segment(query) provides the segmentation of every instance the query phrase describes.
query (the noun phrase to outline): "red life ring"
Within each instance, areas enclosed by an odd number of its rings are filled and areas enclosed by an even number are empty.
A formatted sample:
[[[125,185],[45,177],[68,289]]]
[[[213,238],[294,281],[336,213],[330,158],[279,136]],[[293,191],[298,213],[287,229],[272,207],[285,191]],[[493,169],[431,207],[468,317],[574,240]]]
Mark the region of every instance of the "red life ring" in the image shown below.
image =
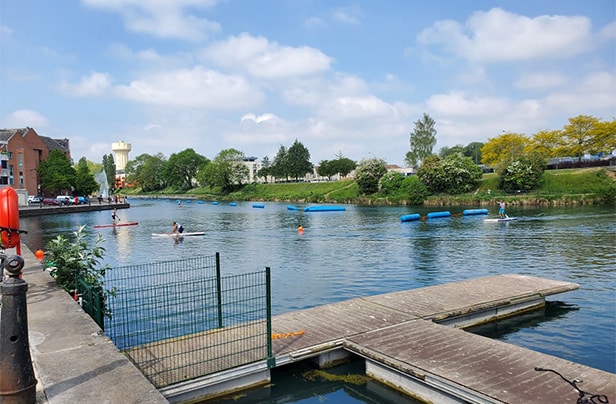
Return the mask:
[[[5,249],[10,248],[18,247],[20,242],[19,230],[19,219],[18,196],[16,192],[12,187],[6,186],[0,190],[0,227],[2,227],[1,236],[2,245]]]

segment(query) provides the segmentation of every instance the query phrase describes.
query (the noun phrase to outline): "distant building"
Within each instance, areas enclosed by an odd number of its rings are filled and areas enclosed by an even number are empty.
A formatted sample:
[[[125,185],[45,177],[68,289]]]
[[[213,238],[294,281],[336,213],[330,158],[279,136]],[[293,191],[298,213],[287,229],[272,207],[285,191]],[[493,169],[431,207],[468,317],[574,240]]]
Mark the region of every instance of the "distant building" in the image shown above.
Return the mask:
[[[0,129],[0,161],[1,165],[0,178],[0,186],[9,185],[17,191],[20,198],[20,204],[25,204],[28,195],[41,195],[40,183],[38,169],[42,160],[46,160],[52,150],[61,150],[65,156],[71,159],[68,139],[55,139],[38,135],[32,127],[12,129]],[[22,194],[25,201],[22,201]]]

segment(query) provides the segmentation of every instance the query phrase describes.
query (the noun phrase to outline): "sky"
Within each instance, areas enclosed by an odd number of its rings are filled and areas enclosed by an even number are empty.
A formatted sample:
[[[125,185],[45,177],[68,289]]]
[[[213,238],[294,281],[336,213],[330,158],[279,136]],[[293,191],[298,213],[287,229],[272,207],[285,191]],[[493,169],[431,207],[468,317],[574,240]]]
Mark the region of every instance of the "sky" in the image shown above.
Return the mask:
[[[0,128],[32,127],[42,136],[69,139],[73,160],[83,158],[100,163],[113,142],[124,141],[132,145],[129,161],[144,153],[170,155],[190,148],[211,160],[222,150],[234,148],[249,156],[273,159],[281,146],[288,148],[297,140],[309,150],[313,164],[343,156],[356,161],[374,157],[402,166],[410,146],[410,134],[425,112],[436,122],[436,153],[440,148],[486,141],[505,132],[532,135],[538,131],[562,129],[570,118],[587,114],[606,121],[616,118],[616,2],[612,0],[510,0],[504,1],[404,0],[0,0]]]

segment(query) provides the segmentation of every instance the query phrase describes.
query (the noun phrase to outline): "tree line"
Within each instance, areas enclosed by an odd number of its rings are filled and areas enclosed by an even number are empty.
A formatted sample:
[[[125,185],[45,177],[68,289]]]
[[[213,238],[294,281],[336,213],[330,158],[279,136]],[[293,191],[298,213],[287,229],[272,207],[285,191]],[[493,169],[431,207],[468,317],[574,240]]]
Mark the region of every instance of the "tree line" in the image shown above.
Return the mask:
[[[430,193],[460,194],[473,189],[482,178],[480,163],[494,168],[499,176],[501,188],[505,190],[529,190],[536,186],[549,158],[571,156],[581,160],[585,154],[605,155],[616,148],[616,120],[604,121],[584,115],[569,119],[569,123],[560,130],[543,130],[529,137],[523,134],[504,132],[486,141],[441,148],[437,154],[433,152],[437,137],[436,122],[426,113],[417,121],[409,139],[410,149],[405,156],[406,164],[416,169],[417,177],[409,179],[396,172],[387,173],[386,162],[378,158],[364,159],[356,162],[338,153],[335,159],[320,161],[316,170],[319,175],[330,179],[338,174],[342,179],[354,171],[354,179],[362,193],[367,195],[378,192],[391,195],[395,193],[407,194],[415,201]],[[272,161],[265,155],[258,172],[251,173],[243,152],[233,148],[222,150],[211,160],[190,148],[166,157],[162,154],[142,154],[127,162],[125,170],[127,184],[141,188],[143,192],[157,192],[169,187],[183,192],[199,186],[225,193],[237,190],[246,185],[251,177],[265,182],[276,181],[299,181],[314,170],[309,151],[297,138],[290,147],[281,146]],[[91,172],[104,170],[112,191],[115,183],[116,170],[112,154],[104,155],[100,167],[81,158],[75,168],[60,151],[53,151],[47,160],[41,162],[39,173],[43,189],[56,191],[71,190],[74,194],[89,195],[100,189]]]

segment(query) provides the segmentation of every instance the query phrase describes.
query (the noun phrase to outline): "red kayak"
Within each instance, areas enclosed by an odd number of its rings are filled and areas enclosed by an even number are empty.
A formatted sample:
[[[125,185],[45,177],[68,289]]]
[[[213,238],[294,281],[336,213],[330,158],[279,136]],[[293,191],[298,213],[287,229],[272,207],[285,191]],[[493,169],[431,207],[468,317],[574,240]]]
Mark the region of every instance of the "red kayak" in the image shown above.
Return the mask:
[[[92,227],[97,228],[116,227],[127,226],[131,226],[138,225],[138,222],[127,222],[125,223],[112,224],[100,225],[95,225]]]

